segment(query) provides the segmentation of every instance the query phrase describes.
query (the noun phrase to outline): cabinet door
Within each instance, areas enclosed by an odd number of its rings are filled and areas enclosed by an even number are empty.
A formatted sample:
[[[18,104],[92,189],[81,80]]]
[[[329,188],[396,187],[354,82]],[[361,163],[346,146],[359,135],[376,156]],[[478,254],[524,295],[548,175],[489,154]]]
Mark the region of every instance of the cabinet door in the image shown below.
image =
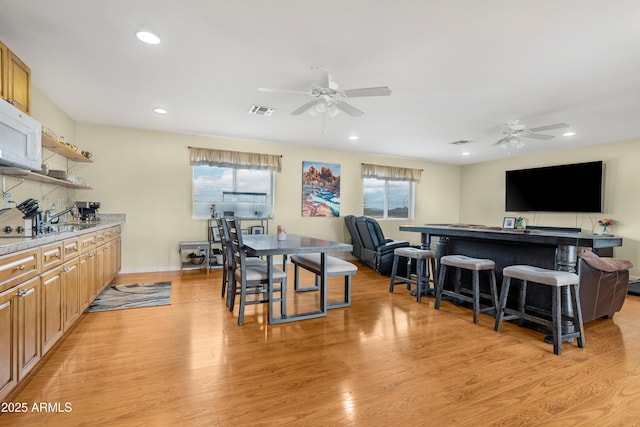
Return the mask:
[[[102,276],[103,274],[102,280],[103,286],[106,287],[112,280],[112,254],[113,248],[112,243],[110,240],[107,244],[103,245],[103,265]]]
[[[17,317],[15,291],[11,291],[0,295],[0,402],[17,385]]]
[[[76,259],[63,265],[62,274],[63,293],[64,303],[64,331],[66,332],[78,319],[80,315],[80,300],[79,296],[80,292],[79,279],[79,259]]]
[[[41,330],[42,342],[42,357],[52,347],[63,334],[63,297],[62,274],[62,266],[57,268],[43,275],[41,289],[41,314],[42,326]]]
[[[7,70],[8,54],[8,50],[6,46],[0,41],[0,98],[7,99]]]
[[[27,65],[18,57],[12,52],[8,50],[7,79],[7,98],[15,107],[30,115],[30,105],[31,71]]]
[[[18,325],[18,380],[21,381],[26,375],[38,362],[41,356],[40,345],[40,277],[36,277],[18,287],[17,297]]]
[[[97,295],[96,296],[95,275],[95,251],[85,254],[80,257],[79,263],[80,297],[80,312],[82,313],[93,301]]]

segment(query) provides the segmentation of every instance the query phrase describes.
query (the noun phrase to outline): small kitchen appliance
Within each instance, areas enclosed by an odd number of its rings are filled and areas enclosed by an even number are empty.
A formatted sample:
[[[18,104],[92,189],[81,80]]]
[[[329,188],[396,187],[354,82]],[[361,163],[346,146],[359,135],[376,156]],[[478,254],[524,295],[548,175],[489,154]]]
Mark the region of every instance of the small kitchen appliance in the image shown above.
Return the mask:
[[[94,221],[98,219],[97,216],[98,210],[100,207],[100,202],[86,202],[78,201],[74,203],[77,206],[80,219],[84,221]]]

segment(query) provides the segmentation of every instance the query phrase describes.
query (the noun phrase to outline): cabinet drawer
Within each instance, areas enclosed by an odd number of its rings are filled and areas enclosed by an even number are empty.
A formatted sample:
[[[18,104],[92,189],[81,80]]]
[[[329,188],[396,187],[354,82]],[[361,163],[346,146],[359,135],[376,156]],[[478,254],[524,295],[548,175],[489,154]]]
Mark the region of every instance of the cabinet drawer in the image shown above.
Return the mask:
[[[14,253],[0,257],[0,293],[17,284],[37,275],[40,273],[40,249],[36,248]]]
[[[112,229],[106,229],[97,232],[97,238],[96,236],[98,246],[103,244],[111,240],[112,238]]]
[[[114,239],[121,235],[121,227],[119,226],[117,226],[110,229],[112,233],[111,232],[113,240]]]
[[[64,261],[66,261],[76,257],[80,255],[80,237],[69,239],[63,241],[63,245]]]
[[[56,266],[61,264],[63,261],[63,241],[59,241],[46,245],[42,246],[41,250],[42,254],[42,270],[45,271]]]
[[[82,254],[89,252],[97,247],[97,240],[96,233],[91,233],[80,236],[80,250]]]

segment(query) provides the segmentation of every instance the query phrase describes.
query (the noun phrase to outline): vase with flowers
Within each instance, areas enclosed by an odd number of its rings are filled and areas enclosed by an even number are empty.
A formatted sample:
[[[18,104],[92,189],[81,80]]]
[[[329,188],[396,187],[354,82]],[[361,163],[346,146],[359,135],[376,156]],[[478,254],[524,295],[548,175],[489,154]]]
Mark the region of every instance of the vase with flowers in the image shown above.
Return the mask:
[[[614,224],[614,220],[607,218],[603,218],[605,219],[600,219],[598,220],[598,224],[600,225],[602,232],[601,234],[608,234],[609,232],[609,227]]]

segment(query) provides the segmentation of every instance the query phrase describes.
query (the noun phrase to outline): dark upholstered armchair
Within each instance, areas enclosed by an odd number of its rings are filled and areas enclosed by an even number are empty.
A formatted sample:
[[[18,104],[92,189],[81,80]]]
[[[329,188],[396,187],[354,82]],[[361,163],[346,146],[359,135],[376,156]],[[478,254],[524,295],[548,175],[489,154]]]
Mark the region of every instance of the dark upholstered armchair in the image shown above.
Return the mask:
[[[352,254],[361,262],[361,254],[363,243],[362,245],[362,240],[356,228],[356,216],[352,215],[347,215],[344,219],[348,230],[351,237],[351,243],[353,247]]]
[[[610,318],[621,309],[626,297],[629,279],[629,269],[634,266],[630,261],[617,258],[600,257],[592,252],[590,248],[580,248],[578,252],[579,257],[578,272],[580,280],[580,297],[583,319],[584,323],[602,317]]]
[[[395,248],[411,246],[408,241],[395,241],[391,239],[385,239],[384,235],[380,226],[376,220],[370,217],[364,216],[360,216],[355,219],[355,227],[360,237],[362,244],[360,255],[360,261],[382,274],[387,275],[391,273],[394,255]]]

